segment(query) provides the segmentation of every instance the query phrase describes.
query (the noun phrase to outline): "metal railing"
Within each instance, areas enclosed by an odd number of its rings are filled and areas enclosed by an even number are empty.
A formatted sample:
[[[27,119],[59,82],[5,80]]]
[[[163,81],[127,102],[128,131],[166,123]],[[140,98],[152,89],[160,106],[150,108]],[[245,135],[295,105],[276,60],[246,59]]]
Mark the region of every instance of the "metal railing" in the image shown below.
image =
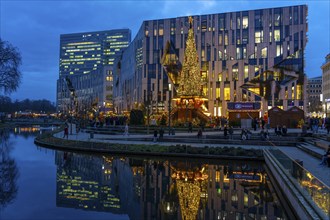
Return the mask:
[[[293,185],[299,190],[306,201],[309,201],[311,206],[319,213],[323,216],[327,216],[330,220],[330,188],[324,183],[307,170],[302,166],[302,161],[294,160],[287,155],[276,147],[273,147],[267,151],[275,158],[277,162],[277,166],[282,170]]]

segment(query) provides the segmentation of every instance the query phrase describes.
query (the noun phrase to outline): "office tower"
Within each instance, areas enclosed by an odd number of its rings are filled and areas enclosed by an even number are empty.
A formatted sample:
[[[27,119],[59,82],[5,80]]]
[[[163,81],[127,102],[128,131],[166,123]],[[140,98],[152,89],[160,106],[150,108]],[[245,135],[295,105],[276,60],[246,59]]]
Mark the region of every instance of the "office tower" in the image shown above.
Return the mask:
[[[57,106],[59,111],[65,114],[69,113],[78,114],[84,113],[93,107],[95,111],[112,111],[112,94],[113,80],[112,71],[115,58],[129,45],[131,38],[131,31],[128,29],[112,30],[80,33],[68,34],[64,34],[60,36],[60,51],[59,74],[59,78],[57,82]]]

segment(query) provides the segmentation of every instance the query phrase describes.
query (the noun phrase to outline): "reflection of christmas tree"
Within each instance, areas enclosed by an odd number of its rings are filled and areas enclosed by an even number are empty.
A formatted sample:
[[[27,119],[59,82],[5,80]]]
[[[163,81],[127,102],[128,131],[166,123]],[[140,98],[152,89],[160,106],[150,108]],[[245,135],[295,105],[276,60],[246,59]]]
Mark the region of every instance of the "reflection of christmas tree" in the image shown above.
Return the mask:
[[[177,187],[179,198],[180,207],[181,209],[182,219],[191,220],[197,219],[196,218],[199,208],[201,191],[200,190],[199,182],[187,182],[184,180],[177,180]]]
[[[179,84],[178,95],[183,96],[200,96],[201,94],[201,88],[202,84],[199,65],[198,57],[194,38],[194,34],[192,26],[192,19],[190,16],[189,20],[190,24],[190,28],[188,34],[188,38],[186,42],[186,47],[184,57],[183,66],[182,70],[180,74],[180,80]]]

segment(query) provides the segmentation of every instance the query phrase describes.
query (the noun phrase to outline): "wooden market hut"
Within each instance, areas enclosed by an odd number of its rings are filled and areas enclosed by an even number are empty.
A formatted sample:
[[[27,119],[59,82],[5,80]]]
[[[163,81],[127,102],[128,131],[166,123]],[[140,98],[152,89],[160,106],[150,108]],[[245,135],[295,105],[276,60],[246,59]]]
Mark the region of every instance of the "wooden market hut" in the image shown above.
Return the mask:
[[[277,107],[274,107],[268,111],[268,115],[269,119],[270,127],[274,128],[278,125],[283,126],[285,125],[288,128],[297,128],[298,124],[298,122],[302,119],[304,119],[304,111],[301,109],[295,106],[285,111]]]

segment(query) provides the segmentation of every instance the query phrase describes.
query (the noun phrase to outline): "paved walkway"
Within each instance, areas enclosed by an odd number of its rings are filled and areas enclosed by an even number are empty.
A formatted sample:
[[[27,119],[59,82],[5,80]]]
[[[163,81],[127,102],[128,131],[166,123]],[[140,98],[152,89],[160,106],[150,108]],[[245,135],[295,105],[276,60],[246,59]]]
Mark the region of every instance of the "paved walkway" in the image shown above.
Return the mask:
[[[99,134],[94,134],[94,138],[90,138],[90,133],[80,132],[76,134],[69,135],[68,139],[73,140],[87,141],[94,142],[109,142],[113,143],[134,144],[147,144],[145,145],[155,144],[169,146],[169,145],[186,144],[183,142],[153,142],[153,134],[131,134],[127,136],[121,135]],[[309,154],[295,147],[280,147],[278,148],[294,160],[297,159],[302,160],[304,168],[306,169],[323,182],[330,187],[330,168],[325,166],[319,166],[320,160]],[[186,143],[194,147],[215,146],[228,146],[228,144],[190,143]],[[176,138],[180,137],[187,138],[187,137],[196,138],[197,134],[197,130],[192,133],[185,132],[177,133],[175,136]],[[272,146],[262,146],[244,145],[239,145],[239,146],[246,149],[268,149]],[[223,136],[223,131],[208,131],[203,133],[203,135],[214,135],[219,134],[219,136]],[[287,134],[294,133],[300,133],[302,129],[289,129]],[[59,138],[63,138],[63,132],[58,133],[54,135]],[[326,134],[326,131],[320,129],[319,132],[321,134]],[[174,136],[170,136],[165,132],[163,137],[174,137]],[[236,130],[233,134],[240,134],[240,131]],[[252,133],[259,133],[260,131],[252,131]],[[274,129],[270,129],[270,133],[272,133]],[[146,139],[151,140],[146,142]],[[136,140],[140,139],[144,141]]]
[[[289,156],[292,160],[296,160],[297,159],[303,161],[303,167],[328,186],[330,187],[330,167],[324,166],[319,165],[321,161],[320,160],[301,150],[295,147],[280,147],[280,150]]]
[[[94,134],[94,138],[90,138],[90,133],[83,132],[79,132],[78,134],[69,135],[69,140],[91,141],[98,142],[124,143],[125,144],[145,144],[147,145],[154,144],[166,146],[181,144],[188,144],[194,147],[203,147],[207,146],[211,147],[222,146],[228,146],[228,144],[224,144],[196,143],[186,143],[182,141],[172,142],[163,142],[161,141],[153,142],[153,134],[129,134],[128,136],[122,135],[98,134]],[[197,140],[197,132],[190,133],[186,132],[181,132],[173,136],[173,135],[164,134],[164,137],[174,137],[178,139],[181,137],[183,138],[187,138],[191,137]],[[240,145],[240,147],[248,149],[254,148],[255,149],[267,149],[271,146],[263,146],[257,145],[259,146],[247,145]],[[203,135],[214,135],[218,134],[223,136],[223,131],[210,131],[208,132],[203,132]],[[58,133],[54,135],[59,138],[63,138],[63,132]],[[142,139],[149,139],[151,141],[142,141]],[[238,134],[238,131],[235,133]],[[136,139],[141,139],[141,140]]]

